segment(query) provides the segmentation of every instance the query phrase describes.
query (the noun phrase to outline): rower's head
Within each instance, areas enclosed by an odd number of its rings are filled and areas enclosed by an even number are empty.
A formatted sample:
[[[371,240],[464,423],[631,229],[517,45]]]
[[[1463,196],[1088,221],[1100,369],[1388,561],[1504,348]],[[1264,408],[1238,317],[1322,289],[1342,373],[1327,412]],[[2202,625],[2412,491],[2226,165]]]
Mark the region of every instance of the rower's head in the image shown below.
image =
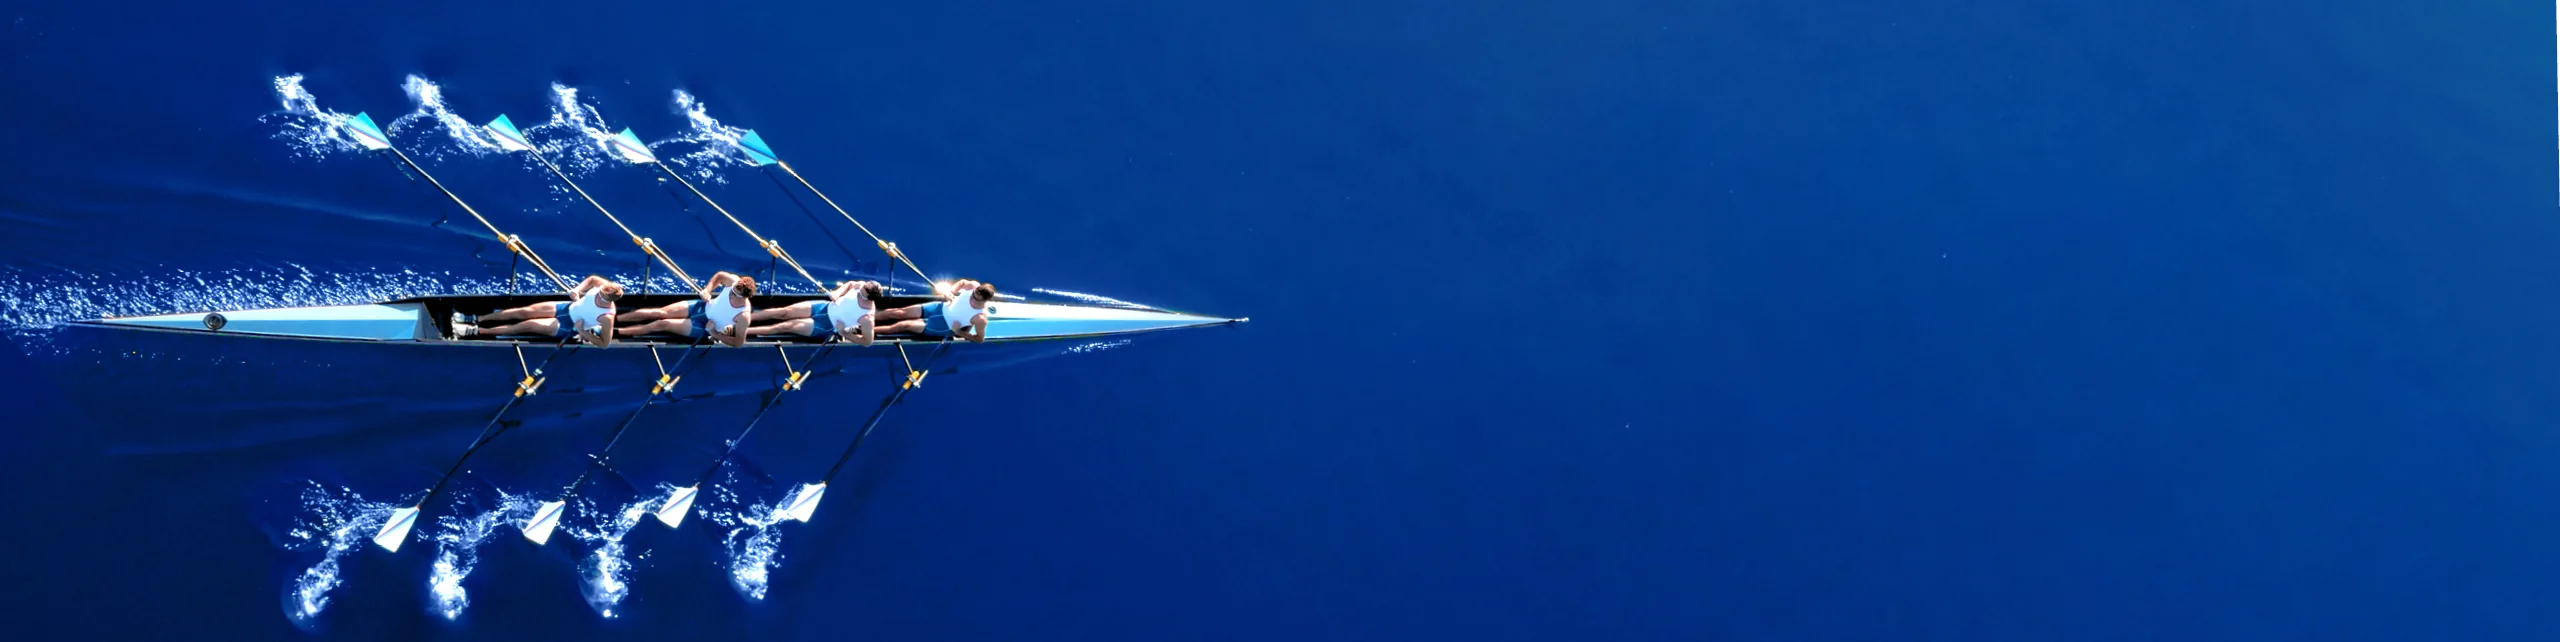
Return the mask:
[[[624,287],[617,283],[607,283],[598,288],[598,299],[604,303],[610,304],[618,301],[625,293]]]
[[[738,276],[732,288],[732,293],[737,296],[746,297],[756,296],[757,284],[754,278],[750,276]]]
[[[885,295],[885,288],[877,282],[865,282],[856,287],[855,291],[863,300],[877,301]]]
[[[998,296],[994,285],[981,282],[973,290],[971,301],[973,307],[984,307],[994,300]]]

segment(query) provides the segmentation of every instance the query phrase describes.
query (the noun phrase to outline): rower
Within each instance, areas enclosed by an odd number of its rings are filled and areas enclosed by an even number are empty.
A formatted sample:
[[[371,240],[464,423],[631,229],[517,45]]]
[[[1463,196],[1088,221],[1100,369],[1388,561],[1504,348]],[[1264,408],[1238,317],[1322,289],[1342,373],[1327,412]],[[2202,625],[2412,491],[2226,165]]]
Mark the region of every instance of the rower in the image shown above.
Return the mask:
[[[617,300],[624,294],[624,286],[599,276],[590,275],[568,291],[572,300],[544,302],[477,316],[468,315],[458,311],[454,313],[454,328],[458,337],[522,335],[543,335],[562,340],[575,337],[597,347],[607,347],[612,342]]]
[[[657,308],[637,310],[623,315],[621,321],[639,325],[625,325],[616,330],[622,337],[636,337],[656,333],[676,334],[695,339],[711,339],[732,347],[744,346],[751,322],[752,308],[750,298],[757,293],[757,282],[751,277],[737,275],[723,271],[715,274],[707,280],[698,300],[684,301]]]
[[[880,320],[896,322],[875,331],[882,334],[920,334],[937,339],[956,337],[975,343],[984,342],[988,320],[986,312],[998,295],[993,285],[962,279],[955,283],[947,301],[936,301],[879,312]]]
[[[784,333],[824,339],[836,337],[863,347],[873,343],[876,302],[886,292],[881,284],[870,281],[842,281],[827,294],[828,301],[803,301],[779,309],[757,310],[751,315],[756,322],[781,321],[773,324],[752,327],[748,332],[752,337]]]

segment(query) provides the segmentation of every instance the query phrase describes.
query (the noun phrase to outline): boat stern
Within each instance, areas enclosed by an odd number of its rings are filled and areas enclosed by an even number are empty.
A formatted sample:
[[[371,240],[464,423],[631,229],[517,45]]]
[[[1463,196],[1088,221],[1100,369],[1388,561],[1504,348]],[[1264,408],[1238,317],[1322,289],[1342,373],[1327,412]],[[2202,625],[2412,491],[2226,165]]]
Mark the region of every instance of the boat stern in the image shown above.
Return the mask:
[[[108,318],[78,322],[106,327],[348,340],[405,341],[434,339],[438,334],[420,302],[281,308],[212,312],[203,312]]]

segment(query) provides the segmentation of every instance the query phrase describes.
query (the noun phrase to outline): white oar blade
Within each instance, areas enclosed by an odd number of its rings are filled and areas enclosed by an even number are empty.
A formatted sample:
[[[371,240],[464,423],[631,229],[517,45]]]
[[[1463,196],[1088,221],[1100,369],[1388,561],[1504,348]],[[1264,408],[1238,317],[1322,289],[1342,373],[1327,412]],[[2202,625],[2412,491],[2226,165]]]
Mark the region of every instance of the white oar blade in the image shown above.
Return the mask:
[[[825,482],[801,485],[790,498],[786,499],[782,511],[785,517],[802,522],[808,522],[827,488]]]
[[[549,501],[541,504],[532,518],[522,529],[524,536],[537,545],[545,544],[559,523],[565,508],[565,501]]]
[[[413,506],[395,509],[384,526],[372,537],[372,541],[386,551],[395,553],[406,540],[420,511],[420,507]]]
[[[655,517],[669,528],[677,528],[688,513],[698,494],[698,487],[690,486],[676,489],[661,505],[654,513]]]

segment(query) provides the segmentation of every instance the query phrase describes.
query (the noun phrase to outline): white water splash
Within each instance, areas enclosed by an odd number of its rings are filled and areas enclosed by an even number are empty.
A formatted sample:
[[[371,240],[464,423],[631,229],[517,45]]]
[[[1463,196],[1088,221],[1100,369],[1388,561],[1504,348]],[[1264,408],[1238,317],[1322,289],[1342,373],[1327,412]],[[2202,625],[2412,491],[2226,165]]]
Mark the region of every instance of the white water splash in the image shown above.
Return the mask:
[[[1065,354],[1084,354],[1125,347],[1133,342],[1128,339],[1090,342],[1069,347],[1065,350]]]
[[[418,75],[410,75],[404,80],[403,89],[415,105],[413,111],[390,122],[386,128],[387,133],[397,136],[413,125],[427,123],[440,126],[457,149],[473,156],[480,156],[505,151],[485,131],[451,111],[446,103],[440,86]],[[438,146],[421,148],[420,154],[439,158],[447,148]]]
[[[589,546],[591,551],[579,565],[583,581],[581,589],[591,606],[604,618],[617,617],[615,609],[629,594],[628,574],[635,562],[646,558],[645,554],[636,558],[627,557],[623,539],[673,487],[662,484],[658,491],[624,506],[615,514],[589,528],[572,528],[564,524],[561,528]],[[592,513],[593,504],[579,499],[580,513]]]
[[[780,530],[772,527],[788,519],[781,509],[781,501],[769,506],[759,503],[740,507],[739,496],[726,485],[711,487],[715,502],[707,503],[702,513],[704,519],[720,525],[726,530],[723,542],[730,584],[741,596],[751,600],[763,600],[767,594],[771,571],[780,565]]]
[[[596,108],[580,101],[576,88],[555,83],[550,86],[553,96],[547,121],[522,130],[540,152],[569,174],[584,176],[613,158],[604,142],[612,136]]]
[[[475,515],[451,515],[438,519],[438,531],[434,536],[438,553],[428,582],[433,611],[448,620],[455,620],[469,605],[468,595],[462,584],[477,566],[477,550],[499,531],[498,526],[527,519],[538,503],[526,496],[512,495],[500,491],[498,506]]]
[[[736,149],[746,130],[724,125],[707,114],[707,107],[688,92],[677,90],[674,94],[675,107],[687,118],[688,128],[675,137],[649,144],[654,149],[662,146],[690,150],[670,158],[662,155],[670,165],[683,171],[698,181],[716,184],[726,184],[719,171],[726,168],[747,166],[747,159]]]
[[[318,158],[335,153],[356,151],[361,149],[344,125],[351,116],[317,107],[316,97],[303,87],[304,78],[300,73],[273,78],[273,85],[282,106],[281,110],[261,117],[259,121],[279,127],[275,137],[288,143],[298,158]]]
[[[342,584],[340,562],[343,557],[367,545],[367,537],[382,525],[394,507],[385,503],[365,501],[353,491],[345,488],[330,489],[312,481],[301,495],[302,508],[295,526],[286,533],[290,541],[285,544],[288,550],[319,550],[322,558],[291,580],[285,595],[285,614],[299,627],[310,629],[328,605],[328,593]]]

